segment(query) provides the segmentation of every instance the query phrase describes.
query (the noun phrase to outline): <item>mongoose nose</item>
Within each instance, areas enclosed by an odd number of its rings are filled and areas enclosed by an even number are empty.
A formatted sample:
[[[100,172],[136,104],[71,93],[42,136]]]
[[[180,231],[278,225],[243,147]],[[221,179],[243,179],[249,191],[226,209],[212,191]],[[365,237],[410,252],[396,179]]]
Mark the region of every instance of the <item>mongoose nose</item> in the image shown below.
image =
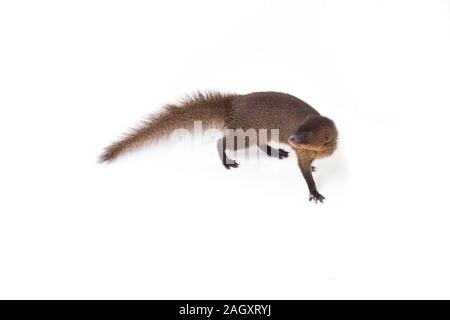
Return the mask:
[[[295,134],[290,134],[288,137],[288,141],[293,143],[295,138]]]

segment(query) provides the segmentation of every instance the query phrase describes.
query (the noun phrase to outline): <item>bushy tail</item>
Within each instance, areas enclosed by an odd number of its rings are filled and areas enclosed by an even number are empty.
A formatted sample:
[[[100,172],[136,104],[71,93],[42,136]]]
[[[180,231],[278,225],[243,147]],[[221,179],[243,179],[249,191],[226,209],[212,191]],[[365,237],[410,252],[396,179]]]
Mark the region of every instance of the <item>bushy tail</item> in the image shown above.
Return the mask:
[[[203,126],[212,126],[218,123],[223,123],[228,115],[231,107],[232,99],[236,96],[231,94],[209,93],[197,93],[185,99],[179,104],[170,104],[165,106],[164,110],[157,114],[151,116],[137,127],[118,141],[105,148],[99,159],[100,162],[112,161],[122,154],[138,147],[146,143],[155,141],[171,134],[173,130],[181,128],[188,129],[192,129],[194,125],[194,121],[202,121]]]

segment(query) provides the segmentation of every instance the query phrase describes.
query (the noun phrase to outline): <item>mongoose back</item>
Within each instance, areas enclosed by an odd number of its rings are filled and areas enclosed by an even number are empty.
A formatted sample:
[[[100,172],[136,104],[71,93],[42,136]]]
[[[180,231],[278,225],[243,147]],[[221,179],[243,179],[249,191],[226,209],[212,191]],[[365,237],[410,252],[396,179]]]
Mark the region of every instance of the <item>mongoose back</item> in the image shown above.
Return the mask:
[[[146,143],[155,141],[167,136],[177,129],[193,129],[195,121],[201,121],[204,126],[226,129],[223,137],[217,141],[217,148],[221,162],[226,169],[235,168],[239,166],[237,162],[227,157],[226,150],[236,150],[243,147],[247,148],[255,144],[268,155],[282,159],[288,157],[288,152],[282,149],[272,148],[268,143],[275,138],[270,135],[273,129],[277,129],[279,142],[290,145],[295,151],[298,159],[298,164],[310,192],[309,199],[322,202],[325,198],[317,190],[312,174],[315,169],[311,163],[316,159],[331,155],[337,147],[338,132],[333,121],[321,115],[312,107],[303,101],[289,94],[274,92],[259,92],[242,95],[210,92],[195,94],[178,104],[169,104],[159,113],[151,116],[138,127],[118,141],[107,147],[100,158],[101,162],[112,161],[122,154]],[[255,140],[245,133],[251,128],[258,132],[262,129],[267,130],[267,136],[257,135]]]

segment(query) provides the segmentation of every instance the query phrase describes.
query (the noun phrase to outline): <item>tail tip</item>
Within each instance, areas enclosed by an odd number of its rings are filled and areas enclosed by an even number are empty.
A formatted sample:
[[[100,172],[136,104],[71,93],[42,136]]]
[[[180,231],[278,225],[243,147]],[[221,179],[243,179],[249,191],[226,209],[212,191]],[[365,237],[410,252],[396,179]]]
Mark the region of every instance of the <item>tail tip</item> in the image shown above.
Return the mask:
[[[114,151],[108,148],[106,149],[105,149],[103,153],[100,155],[98,159],[98,163],[108,163],[115,159],[117,155]]]

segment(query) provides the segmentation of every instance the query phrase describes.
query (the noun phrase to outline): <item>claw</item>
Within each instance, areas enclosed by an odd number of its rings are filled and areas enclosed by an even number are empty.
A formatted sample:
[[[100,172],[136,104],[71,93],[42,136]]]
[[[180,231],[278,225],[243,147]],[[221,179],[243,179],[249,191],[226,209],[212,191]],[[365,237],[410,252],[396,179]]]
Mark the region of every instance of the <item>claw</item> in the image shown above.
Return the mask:
[[[316,204],[319,200],[319,202],[323,203],[323,200],[325,200],[325,197],[321,195],[321,194],[316,191],[317,192],[311,192],[309,196],[309,201],[314,200],[314,201]]]

